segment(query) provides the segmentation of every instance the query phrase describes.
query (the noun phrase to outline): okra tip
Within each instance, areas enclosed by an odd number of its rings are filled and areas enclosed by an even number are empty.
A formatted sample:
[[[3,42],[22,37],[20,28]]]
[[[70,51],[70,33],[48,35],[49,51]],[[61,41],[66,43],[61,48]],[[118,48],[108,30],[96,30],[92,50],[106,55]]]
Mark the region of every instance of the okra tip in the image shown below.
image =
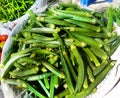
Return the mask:
[[[71,49],[74,49],[75,47],[76,46],[72,44],[71,47]]]
[[[27,88],[27,86],[25,82],[21,80],[18,79],[17,82],[20,84],[18,86],[22,87]]]
[[[88,85],[83,85],[83,88],[86,89],[88,88]]]
[[[65,79],[65,76],[63,72],[61,72],[60,77],[61,78]]]
[[[35,18],[39,21],[44,21],[45,20],[44,17],[39,16]]]

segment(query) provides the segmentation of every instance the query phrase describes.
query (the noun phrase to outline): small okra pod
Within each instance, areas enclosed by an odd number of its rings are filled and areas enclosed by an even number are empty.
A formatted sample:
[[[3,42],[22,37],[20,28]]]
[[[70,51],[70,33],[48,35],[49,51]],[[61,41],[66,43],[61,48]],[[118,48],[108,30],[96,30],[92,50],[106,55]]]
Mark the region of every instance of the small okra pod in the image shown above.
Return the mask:
[[[100,66],[100,61],[98,59],[89,48],[83,48],[83,49],[88,56],[89,56],[90,60],[94,62],[95,66]]]
[[[55,74],[59,77],[61,78],[65,78],[65,76],[63,72],[59,70],[55,67],[49,63],[45,61],[42,61],[42,65],[46,67],[46,68]]]
[[[102,29],[98,26],[93,25],[88,23],[82,22],[76,20],[70,19],[63,19],[66,21],[73,24],[81,27],[87,30],[93,31],[96,32],[100,32],[101,30]],[[79,30],[84,30],[82,29],[78,29]],[[77,30],[77,29],[76,29],[76,30]]]
[[[39,70],[39,68],[38,67],[34,67],[30,69],[25,69],[22,71],[10,72],[9,73],[11,77],[15,78],[20,77],[24,77],[29,75],[36,74]]]
[[[56,75],[54,75],[54,87],[57,88],[59,87],[59,77]]]
[[[96,67],[93,71],[94,76],[98,75],[107,65],[110,65],[108,64],[112,61],[107,60],[103,60],[100,65],[101,66]]]
[[[25,49],[15,53],[12,53],[11,57],[18,56],[19,55],[26,54],[32,52],[32,51],[38,49],[36,48],[27,48]]]
[[[108,54],[103,50],[105,49],[92,47],[89,49],[98,57],[102,59],[109,59],[109,58]]]
[[[88,77],[90,81],[90,82],[94,82],[95,78],[91,69],[88,65],[87,67],[87,71]]]
[[[2,78],[1,81],[2,83],[6,83],[12,85],[16,85],[17,86],[19,84],[16,79],[12,79]]]

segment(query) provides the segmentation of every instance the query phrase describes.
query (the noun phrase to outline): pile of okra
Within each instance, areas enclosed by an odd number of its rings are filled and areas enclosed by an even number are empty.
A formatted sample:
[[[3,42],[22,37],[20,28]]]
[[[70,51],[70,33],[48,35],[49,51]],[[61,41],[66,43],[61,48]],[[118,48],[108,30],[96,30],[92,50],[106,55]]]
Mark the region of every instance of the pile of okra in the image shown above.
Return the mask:
[[[98,12],[84,9],[74,4],[68,4],[60,3],[59,6],[52,7],[48,7],[43,13],[35,15],[32,11],[29,11],[30,16],[26,25],[23,25],[23,29],[18,33],[12,36],[12,39],[14,43],[12,48],[9,52],[6,57],[2,62],[3,70],[1,77],[1,81],[9,84],[10,85],[14,85],[15,87],[28,93],[28,96],[32,96],[32,98],[84,98],[97,90],[97,85],[104,79],[107,74],[114,66],[116,61],[110,59],[110,57],[114,52],[117,48],[119,44],[120,38],[115,30],[113,23],[113,8],[111,7],[105,12]]]

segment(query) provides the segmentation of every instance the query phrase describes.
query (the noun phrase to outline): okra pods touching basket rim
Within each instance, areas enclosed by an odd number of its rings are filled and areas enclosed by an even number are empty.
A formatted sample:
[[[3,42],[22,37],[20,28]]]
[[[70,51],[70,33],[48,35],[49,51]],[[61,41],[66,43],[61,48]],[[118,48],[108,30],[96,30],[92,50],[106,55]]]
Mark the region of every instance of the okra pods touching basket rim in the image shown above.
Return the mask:
[[[111,58],[115,60],[117,60],[116,64],[113,69],[109,72],[104,80],[98,85],[98,89],[97,92],[92,95],[88,96],[88,98],[97,98],[95,97],[100,96],[102,97],[111,90],[112,86],[113,88],[115,84],[119,79],[120,74],[119,70],[120,71],[119,67],[120,61],[118,58],[120,55],[118,55],[119,53],[119,48],[118,48]],[[12,41],[11,36],[17,33],[22,29],[23,21],[24,21],[26,22],[28,18],[29,15],[28,14],[25,16],[21,17],[21,19],[17,20],[18,23],[14,28],[9,36],[9,37],[6,43],[5,44],[4,49],[3,47],[4,51],[2,52],[6,53],[6,51],[10,51],[9,50],[12,46]],[[3,86],[7,86],[5,87],[8,88],[12,90],[11,96],[12,95],[11,97],[8,98],[13,98],[17,96],[15,95],[14,97],[15,92],[14,91],[10,86],[3,83]],[[117,28],[119,35],[120,33],[120,29],[118,26]],[[3,59],[4,57],[4,55],[7,55],[5,54],[3,54]],[[7,93],[6,90],[5,93]],[[107,85],[102,85],[105,84]],[[104,93],[103,91],[104,88]],[[19,22],[20,20],[20,24]]]

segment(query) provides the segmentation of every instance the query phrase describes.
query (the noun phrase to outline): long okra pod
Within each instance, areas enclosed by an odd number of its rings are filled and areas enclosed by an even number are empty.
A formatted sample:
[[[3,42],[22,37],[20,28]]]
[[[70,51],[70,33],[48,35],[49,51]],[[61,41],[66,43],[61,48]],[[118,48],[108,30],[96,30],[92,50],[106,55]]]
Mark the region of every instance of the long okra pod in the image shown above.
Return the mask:
[[[80,91],[81,91],[82,86],[84,81],[85,76],[84,69],[84,65],[81,55],[78,51],[76,46],[72,45],[71,46],[71,50],[73,53],[75,57],[78,64],[78,75],[76,84],[75,89],[75,94]]]
[[[34,67],[30,69],[26,69],[21,72],[22,71],[13,72],[9,72],[10,76],[14,78],[27,76],[29,75],[36,74],[39,70],[39,68],[38,67]]]
[[[55,29],[45,27],[39,28],[35,27],[37,28],[28,28],[21,30],[24,32],[30,32],[39,33],[37,34],[41,33],[39,34],[45,33],[49,34],[50,32],[50,34],[56,31],[55,30]]]
[[[54,74],[52,73],[48,72],[50,73],[45,73],[36,75],[32,75],[21,78],[24,80],[31,81],[38,81],[36,80],[47,78],[51,76],[52,75]]]
[[[66,13],[56,10],[52,10],[55,14],[67,17],[68,18],[69,18],[79,21],[86,22],[90,23],[95,24],[97,20],[94,18],[85,17],[71,14]]]
[[[70,19],[63,19],[66,21],[75,25],[82,27],[86,29],[88,29],[98,32],[102,31],[100,30],[102,29],[98,26],[97,26],[83,22],[80,22],[76,20]]]
[[[72,81],[70,75],[67,64],[63,55],[62,49],[58,50],[60,51],[60,55],[63,69],[65,74],[65,79],[69,90],[72,95],[74,93],[74,89]]]
[[[51,19],[53,18],[49,19],[51,18],[41,17],[37,17],[38,20],[42,22],[50,23],[60,26],[71,26],[73,25],[65,21],[57,19]]]
[[[103,44],[99,43],[92,38],[84,35],[81,35],[74,33],[69,32],[70,34],[71,35],[77,39],[81,41],[85,42],[89,45],[93,47],[102,47],[102,45]]]
[[[68,66],[70,70],[70,72],[71,72],[73,77],[75,80],[76,82],[77,80],[77,75],[76,74],[70,61],[67,53],[66,52],[65,50],[63,53],[63,55],[65,59],[68,64]]]

